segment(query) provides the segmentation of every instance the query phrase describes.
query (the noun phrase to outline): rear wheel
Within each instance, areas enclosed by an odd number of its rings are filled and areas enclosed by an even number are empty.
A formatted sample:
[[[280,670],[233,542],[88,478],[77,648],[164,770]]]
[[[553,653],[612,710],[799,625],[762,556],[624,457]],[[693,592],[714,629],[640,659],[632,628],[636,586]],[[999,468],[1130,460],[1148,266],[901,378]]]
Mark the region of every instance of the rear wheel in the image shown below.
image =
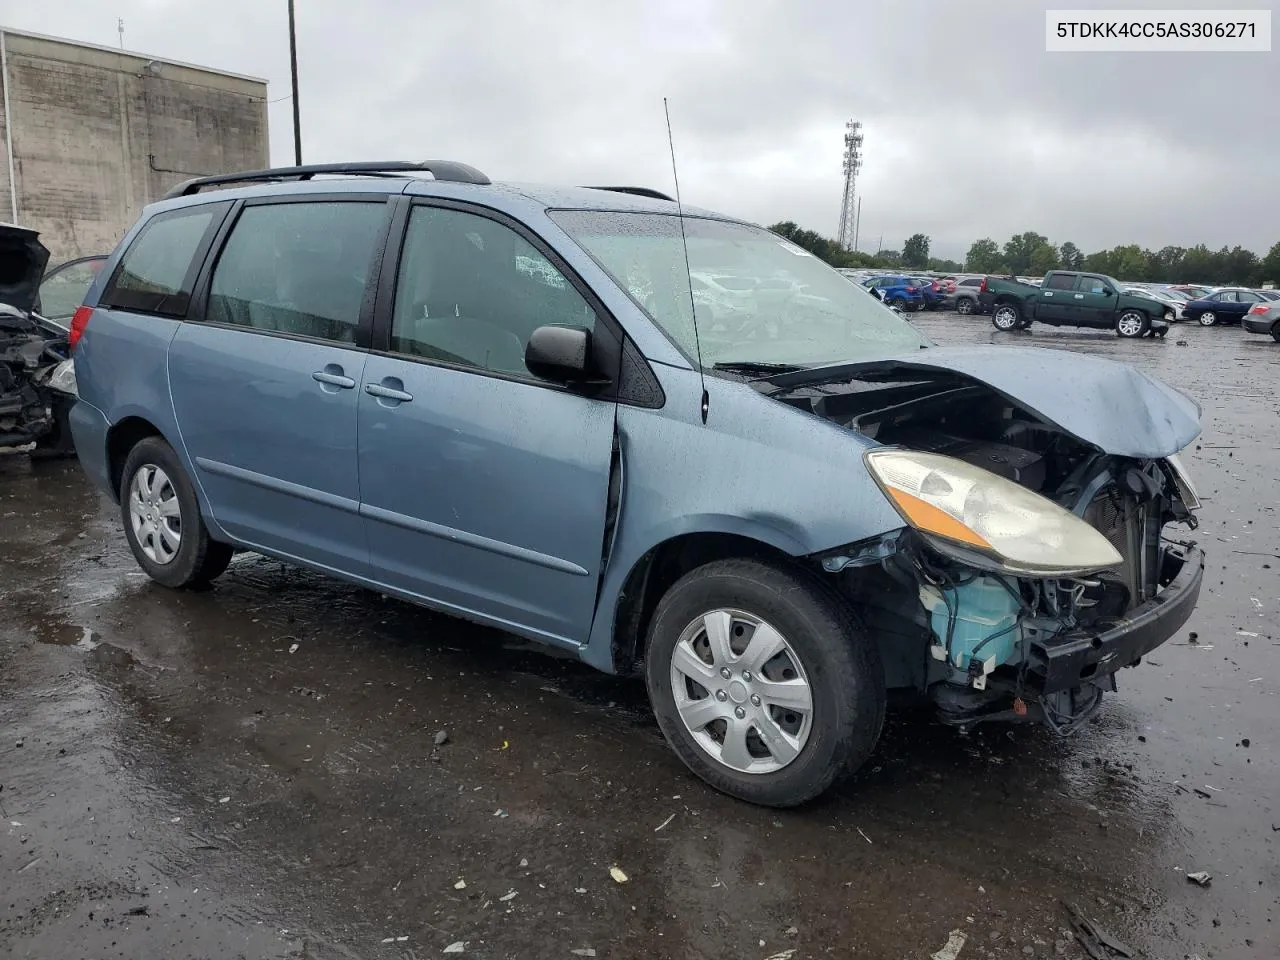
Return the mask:
[[[878,649],[861,628],[842,599],[806,573],[755,560],[726,560],[708,564],[685,575],[662,598],[651,626],[646,656],[646,683],[657,721],[670,745],[692,771],[716,789],[748,802],[777,807],[796,806],[818,795],[838,779],[856,770],[871,754],[883,724],[886,695]]]
[[[1276,342],[1280,342],[1280,326],[1276,326],[1271,331],[1271,335]]]
[[[1198,323],[1202,326],[1209,327],[1217,324],[1218,319],[1215,313],[1210,311],[1199,314]]]
[[[975,303],[969,298],[958,298],[955,304],[955,310],[958,314],[967,316],[975,313]]]
[[[134,446],[126,460],[122,476],[120,503],[126,537],[138,563],[151,578],[166,586],[174,588],[205,585],[226,570],[233,553],[232,548],[211,538],[201,516],[193,487],[173,449],[160,437],[147,437]]]
[[[1003,331],[1011,331],[1018,328],[1022,319],[1021,309],[1015,303],[1000,303],[995,306],[992,313],[992,322],[996,329]]]
[[[1137,310],[1126,310],[1120,314],[1116,322],[1116,333],[1123,338],[1142,338],[1151,328],[1150,318],[1144,313]]]

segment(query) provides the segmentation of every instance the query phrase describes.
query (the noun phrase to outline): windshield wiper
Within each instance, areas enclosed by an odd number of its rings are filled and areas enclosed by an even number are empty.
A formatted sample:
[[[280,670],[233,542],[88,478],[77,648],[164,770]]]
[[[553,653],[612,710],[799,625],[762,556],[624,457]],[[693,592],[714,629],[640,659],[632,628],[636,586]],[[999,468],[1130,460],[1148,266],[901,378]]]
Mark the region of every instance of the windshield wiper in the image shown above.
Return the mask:
[[[712,369],[747,375],[761,375],[766,376],[774,374],[796,372],[807,368],[803,365],[761,361],[728,361],[714,363]]]

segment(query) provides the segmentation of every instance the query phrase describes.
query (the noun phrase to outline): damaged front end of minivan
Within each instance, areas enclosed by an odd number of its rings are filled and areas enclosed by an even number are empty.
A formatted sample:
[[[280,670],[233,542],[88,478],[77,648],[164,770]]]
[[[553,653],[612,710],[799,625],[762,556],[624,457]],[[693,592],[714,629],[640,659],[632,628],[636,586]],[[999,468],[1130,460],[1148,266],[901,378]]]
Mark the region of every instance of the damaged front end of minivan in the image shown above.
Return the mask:
[[[1192,400],[1124,365],[1046,350],[983,351],[970,348],[932,348],[918,357],[806,370],[768,378],[759,389],[876,441],[865,457],[869,471],[905,521],[903,529],[814,558],[856,604],[880,646],[889,686],[927,692],[946,722],[961,726],[992,719],[1035,719],[1065,734],[1093,714],[1121,668],[1133,666],[1185,624],[1198,600],[1205,564],[1199,547],[1178,533],[1196,528],[1197,495],[1176,454],[1199,435],[1199,410]]]

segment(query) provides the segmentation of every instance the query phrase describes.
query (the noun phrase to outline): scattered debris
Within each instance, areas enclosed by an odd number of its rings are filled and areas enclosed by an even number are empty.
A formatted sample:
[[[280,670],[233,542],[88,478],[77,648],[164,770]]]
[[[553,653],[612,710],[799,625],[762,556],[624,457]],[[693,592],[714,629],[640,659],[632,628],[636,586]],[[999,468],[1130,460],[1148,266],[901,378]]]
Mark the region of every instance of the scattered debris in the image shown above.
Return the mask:
[[[609,873],[614,881],[620,884],[628,882],[628,876],[616,865],[611,867]]]
[[[573,891],[577,894],[586,894],[587,892],[586,888],[578,887]]]
[[[296,643],[291,644],[287,652],[292,655],[299,649],[299,643],[295,642]]]
[[[448,954],[460,954],[464,952],[466,945],[466,941],[457,941],[450,944],[444,948],[443,953]]]
[[[1193,792],[1202,797],[1206,799],[1212,799],[1212,794],[1208,791],[1197,788],[1193,788]]]
[[[512,889],[506,894],[499,898],[499,902],[508,902],[516,898],[518,894],[516,890]]]
[[[519,864],[520,867],[529,867],[529,862],[526,858],[522,858]]]
[[[1198,633],[1193,631],[1189,633],[1188,640],[1189,643],[1194,644],[1198,642]]]
[[[790,960],[795,955],[796,951],[795,949],[788,949],[772,955],[764,959],[767,960]]]
[[[454,890],[465,890],[467,885],[464,879],[460,878],[454,885]]]
[[[221,804],[226,804],[230,802],[231,798],[230,796],[220,798],[218,802]]]
[[[932,960],[956,960],[967,940],[967,934],[961,930],[957,929],[952,931],[946,944],[938,951],[932,954]]]
[[[381,940],[381,944],[386,944],[398,942],[406,942],[410,938],[407,936],[400,936],[398,937],[388,937]]]
[[[449,738],[447,731],[443,730],[438,730],[434,736],[434,745],[438,747],[444,745],[448,742]]]
[[[791,937],[797,936],[799,931],[797,927],[791,926],[784,931],[784,935]]]
[[[1063,902],[1076,938],[1091,960],[1110,960],[1114,957],[1131,958],[1135,955],[1132,951],[1103,928],[1087,918],[1077,906]]]
[[[655,833],[660,831],[672,822],[672,821],[677,814],[673,813],[665,820],[658,826],[654,830]]]
[[[1253,638],[1258,638],[1259,634],[1255,632],[1246,631],[1242,630],[1238,630],[1236,635],[1239,636]]]
[[[596,951],[592,948],[587,947],[570,950],[571,954],[581,957],[585,957],[592,958],[597,956]]]
[[[149,916],[149,907],[145,905],[136,907],[132,908],[127,912],[127,915],[134,916]]]
[[[871,839],[864,833],[860,827],[855,828],[862,838],[870,845],[872,844]]]
[[[1205,871],[1192,872],[1187,874],[1187,880],[1196,884],[1202,887],[1206,887],[1210,885],[1212,879],[1210,874]]]
[[[494,812],[493,816],[500,818],[508,818],[509,814],[503,809],[499,809]]]

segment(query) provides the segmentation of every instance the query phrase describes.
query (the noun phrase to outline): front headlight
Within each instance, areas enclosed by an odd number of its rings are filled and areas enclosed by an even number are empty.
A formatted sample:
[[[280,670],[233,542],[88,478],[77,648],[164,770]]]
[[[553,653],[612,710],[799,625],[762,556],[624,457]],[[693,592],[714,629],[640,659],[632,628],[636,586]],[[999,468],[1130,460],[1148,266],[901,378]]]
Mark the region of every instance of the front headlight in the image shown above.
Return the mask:
[[[1093,572],[1122,563],[1123,558],[1101,533],[1073,514],[1049,500],[1013,482],[961,460],[936,454],[884,448],[864,455],[871,473],[906,521],[942,549],[952,544],[991,558],[998,567],[1011,573],[1038,576],[1069,576]]]

